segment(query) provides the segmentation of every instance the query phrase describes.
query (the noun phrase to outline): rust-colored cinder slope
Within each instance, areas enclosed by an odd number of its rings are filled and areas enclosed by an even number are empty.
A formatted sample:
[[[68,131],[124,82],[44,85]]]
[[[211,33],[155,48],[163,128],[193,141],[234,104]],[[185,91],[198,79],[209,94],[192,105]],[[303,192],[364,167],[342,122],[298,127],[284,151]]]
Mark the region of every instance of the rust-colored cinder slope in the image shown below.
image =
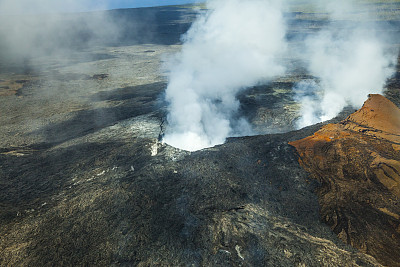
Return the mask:
[[[363,107],[338,124],[330,124],[323,127],[312,136],[289,143],[297,149],[300,164],[315,178],[319,180],[321,184],[318,193],[321,210],[321,219],[331,227],[341,240],[373,256],[384,265],[393,266],[400,266],[400,109],[385,97],[376,94],[369,96]]]

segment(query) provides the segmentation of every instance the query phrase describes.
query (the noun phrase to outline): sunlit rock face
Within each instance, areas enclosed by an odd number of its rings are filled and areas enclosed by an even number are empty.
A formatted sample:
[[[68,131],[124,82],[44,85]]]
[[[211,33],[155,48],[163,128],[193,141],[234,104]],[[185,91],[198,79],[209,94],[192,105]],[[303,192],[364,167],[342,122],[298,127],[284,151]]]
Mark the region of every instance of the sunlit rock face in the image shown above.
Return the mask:
[[[301,165],[315,178],[321,182],[321,186],[318,191],[319,201],[321,208],[321,219],[331,227],[341,240],[377,258],[383,265],[398,266],[400,259],[400,109],[394,104],[383,96],[375,94],[369,96],[363,107],[338,124],[329,124],[323,127],[313,135],[298,141],[289,143],[296,147]]]

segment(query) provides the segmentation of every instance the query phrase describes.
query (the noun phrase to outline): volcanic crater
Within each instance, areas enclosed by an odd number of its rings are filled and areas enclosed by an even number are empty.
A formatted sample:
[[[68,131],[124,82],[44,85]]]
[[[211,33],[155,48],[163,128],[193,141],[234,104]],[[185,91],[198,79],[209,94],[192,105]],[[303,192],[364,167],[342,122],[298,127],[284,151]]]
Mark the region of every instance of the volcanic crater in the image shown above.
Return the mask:
[[[349,107],[332,120],[296,130],[295,122],[299,117],[300,105],[293,100],[292,86],[297,82],[310,77],[295,59],[288,59],[296,72],[266,84],[249,88],[238,95],[241,115],[246,117],[259,135],[229,138],[224,144],[194,152],[180,150],[161,142],[161,136],[166,126],[167,105],[163,97],[168,78],[162,67],[166,54],[174,54],[181,49],[180,36],[186,32],[202,7],[192,5],[109,11],[121,22],[130,21],[118,42],[80,49],[60,62],[54,62],[51,56],[16,62],[1,61],[0,71],[0,266],[88,265],[103,266],[380,266],[400,266],[400,221],[399,190],[400,154],[399,105],[400,101],[399,72],[388,81],[385,96],[371,95],[362,108],[356,112]],[[314,32],[326,23],[324,15],[301,10],[290,15],[289,39],[294,43],[298,42],[297,36]],[[382,17],[393,13],[393,8],[381,5]],[[385,18],[392,23],[400,23],[397,16]],[[146,23],[152,18],[149,32]],[[399,47],[400,41],[392,45]]]

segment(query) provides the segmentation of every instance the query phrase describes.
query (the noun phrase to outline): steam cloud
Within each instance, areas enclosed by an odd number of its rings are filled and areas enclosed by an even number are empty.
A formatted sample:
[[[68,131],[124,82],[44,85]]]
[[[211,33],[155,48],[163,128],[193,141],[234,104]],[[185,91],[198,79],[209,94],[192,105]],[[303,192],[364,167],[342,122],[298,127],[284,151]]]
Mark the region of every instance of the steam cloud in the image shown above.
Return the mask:
[[[77,0],[56,1],[52,0],[39,0],[35,1],[25,0],[0,0],[0,63],[4,66],[11,64],[26,64],[30,61],[33,61],[42,56],[51,56],[55,59],[59,60],[68,58],[71,52],[84,48],[93,46],[106,40],[115,40],[118,34],[118,30],[111,18],[107,16],[105,12],[100,11],[91,13],[68,13],[92,9],[105,9],[106,7],[99,4],[95,7],[92,1],[86,0],[81,1]]]
[[[366,99],[367,95],[371,93],[382,93],[386,80],[394,74],[397,52],[388,50],[387,42],[388,36],[378,36],[378,26],[372,22],[354,21],[349,21],[347,17],[356,8],[350,1],[342,2],[327,6],[332,19],[341,25],[332,25],[332,23],[315,35],[308,38],[305,42],[303,58],[307,62],[310,73],[320,79],[318,84],[314,81],[303,81],[297,84],[294,88],[296,95],[295,99],[301,103],[301,117],[297,122],[298,129],[300,128],[335,117],[347,105],[359,108]]]
[[[176,147],[191,151],[223,143],[228,136],[247,135],[251,133],[251,128],[245,119],[235,117],[239,107],[239,103],[235,96],[244,88],[255,85],[260,82],[264,82],[284,73],[285,69],[278,59],[285,50],[286,46],[285,36],[286,30],[280,1],[268,0],[212,0],[207,2],[209,11],[200,16],[185,36],[182,50],[170,63],[169,84],[166,91],[166,98],[170,105],[168,118],[169,130],[164,138],[165,142]]]
[[[169,83],[166,93],[166,99],[170,103],[168,118],[169,128],[164,138],[165,142],[179,148],[191,151],[223,143],[227,137],[252,134],[251,126],[245,119],[238,116],[239,103],[236,96],[241,90],[270,80],[285,73],[285,68],[280,58],[287,53],[286,26],[283,14],[285,0],[209,0],[207,3],[209,11],[202,13],[184,37],[182,51],[169,61]],[[386,39],[378,33],[377,26],[370,22],[367,26],[362,20],[349,22],[345,16],[357,8],[348,1],[336,1],[329,4],[321,0],[309,0],[315,4],[321,6],[328,11],[333,21],[341,23],[340,27],[331,23],[322,30],[306,39],[304,48],[301,56],[307,64],[309,71],[318,79],[301,81],[294,88],[295,98],[301,105],[301,117],[297,123],[299,128],[334,117],[348,104],[358,108],[370,93],[382,93],[385,82],[394,72],[397,51],[387,51]],[[70,12],[88,9],[90,1],[69,0],[62,2],[50,0],[38,0],[34,2],[27,0],[0,0],[0,67],[19,60],[23,64],[27,61],[43,56],[50,56],[61,60],[69,57],[71,50],[88,47],[118,39],[119,30],[115,21],[103,12],[72,14],[66,16],[55,12],[65,11]],[[104,5],[96,9],[105,9]]]
[[[170,104],[168,119],[169,129],[164,139],[166,143],[187,150],[195,150],[223,143],[228,136],[247,135],[251,133],[251,128],[244,118],[236,118],[239,104],[235,97],[240,90],[283,74],[285,69],[279,59],[287,50],[285,21],[283,17],[283,5],[290,1],[234,0],[230,1],[210,0],[208,4],[209,11],[199,17],[185,37],[182,51],[170,63],[169,85],[166,91],[166,97]],[[393,74],[397,52],[389,51],[384,36],[378,36],[378,27],[371,22],[367,24],[352,17],[361,8],[350,1],[341,1],[333,3],[317,0],[309,0],[315,7],[321,8],[330,15],[332,22],[322,30],[306,39],[300,57],[305,61],[309,71],[317,79],[300,81],[293,89],[295,93],[295,100],[301,104],[300,118],[297,122],[298,129],[334,117],[346,106],[360,107],[369,93],[382,93],[386,80]]]

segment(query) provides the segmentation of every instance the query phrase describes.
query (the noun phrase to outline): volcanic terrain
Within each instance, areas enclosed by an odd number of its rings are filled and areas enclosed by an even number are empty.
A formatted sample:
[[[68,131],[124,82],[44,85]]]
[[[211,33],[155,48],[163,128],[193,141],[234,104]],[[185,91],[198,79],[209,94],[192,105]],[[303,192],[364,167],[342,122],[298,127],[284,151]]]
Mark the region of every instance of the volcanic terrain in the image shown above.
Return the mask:
[[[372,95],[359,111],[349,108],[330,121],[295,130],[300,107],[293,99],[292,85],[310,76],[296,59],[287,58],[294,73],[267,84],[249,88],[237,96],[241,104],[240,111],[260,134],[256,136],[229,138],[225,144],[195,152],[180,150],[163,143],[161,138],[166,128],[167,103],[163,100],[167,79],[163,64],[168,56],[181,49],[180,35],[187,31],[199,11],[197,6],[172,6],[165,7],[108,11],[125,27],[118,40],[105,44],[82,47],[69,53],[68,57],[56,60],[49,55],[18,61],[2,60],[0,69],[0,266],[304,266],[400,266],[400,237],[399,174],[400,170],[399,107],[400,100],[399,71],[388,83],[384,96]],[[322,15],[300,11],[291,15],[289,37],[294,44],[297,36],[313,32],[326,22]],[[390,6],[387,13],[383,4],[380,10],[384,15],[396,13],[385,21],[399,26],[398,6]],[[400,41],[391,45],[398,48]]]

